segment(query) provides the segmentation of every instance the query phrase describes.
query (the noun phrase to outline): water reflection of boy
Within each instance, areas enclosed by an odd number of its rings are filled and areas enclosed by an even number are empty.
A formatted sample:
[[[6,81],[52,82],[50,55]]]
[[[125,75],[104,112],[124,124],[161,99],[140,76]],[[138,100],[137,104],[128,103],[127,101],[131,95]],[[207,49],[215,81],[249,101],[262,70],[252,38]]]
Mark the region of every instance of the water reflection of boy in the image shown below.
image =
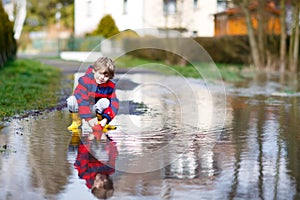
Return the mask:
[[[105,150],[108,156],[108,160],[104,162],[100,161],[101,160],[95,158],[91,153],[91,147],[92,141],[87,139],[81,138],[78,148],[78,152],[76,160],[74,164],[75,168],[77,169],[79,178],[86,180],[86,185],[97,198],[101,198],[103,199],[111,197],[114,191],[112,179],[109,176],[115,172],[114,168],[116,158],[118,153],[115,143],[109,140],[105,145]]]

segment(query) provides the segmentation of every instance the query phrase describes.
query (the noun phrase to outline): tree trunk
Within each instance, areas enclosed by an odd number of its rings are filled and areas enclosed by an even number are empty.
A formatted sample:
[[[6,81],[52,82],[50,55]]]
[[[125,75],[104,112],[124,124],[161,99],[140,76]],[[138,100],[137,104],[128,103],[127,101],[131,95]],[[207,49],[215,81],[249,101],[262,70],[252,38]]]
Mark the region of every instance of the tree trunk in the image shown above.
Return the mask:
[[[296,16],[299,16],[295,18],[297,19],[296,20],[295,35],[296,36],[294,42],[293,63],[293,67],[292,65],[293,72],[297,72],[299,52],[299,17],[300,9],[300,5],[299,1],[297,1],[296,6]]]
[[[286,40],[287,36],[286,31],[286,21],[285,23],[286,17],[286,0],[280,0],[280,5],[281,13],[280,20],[281,26],[280,47],[280,61],[279,66],[281,74],[282,73],[285,71],[286,67]]]
[[[257,12],[258,32],[258,48],[260,57],[259,57],[261,65],[262,63],[263,65],[266,61],[265,44],[265,33],[264,29],[266,20],[265,19],[264,14],[265,0],[259,0],[258,10]]]
[[[256,68],[256,69],[260,69],[263,67],[261,62],[260,60],[259,51],[257,43],[255,36],[254,30],[251,19],[251,15],[247,5],[247,0],[243,0],[241,4],[241,8],[245,16],[245,20],[246,20],[248,34],[250,45],[253,62]]]
[[[288,60],[288,64],[289,70],[291,70],[292,62],[293,49],[295,35],[294,34],[294,22],[291,23],[291,24],[289,42]],[[294,15],[294,8],[292,12],[293,14],[291,15]],[[291,18],[294,19],[294,16]]]
[[[297,0],[296,3],[294,5],[292,12],[292,24],[290,40],[289,55],[289,68],[291,72],[296,72],[297,70],[298,59],[298,55],[299,49],[298,51],[299,45],[299,14],[300,4]]]

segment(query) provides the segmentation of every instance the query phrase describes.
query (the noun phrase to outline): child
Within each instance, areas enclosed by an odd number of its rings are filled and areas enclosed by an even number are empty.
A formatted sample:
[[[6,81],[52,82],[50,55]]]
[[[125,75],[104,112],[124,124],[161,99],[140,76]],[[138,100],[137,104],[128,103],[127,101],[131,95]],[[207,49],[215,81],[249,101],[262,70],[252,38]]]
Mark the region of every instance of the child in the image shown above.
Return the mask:
[[[115,84],[110,80],[114,77],[115,71],[115,66],[112,60],[106,57],[100,57],[88,68],[86,72],[83,76],[79,78],[78,83],[74,91],[74,95],[67,99],[67,105],[72,117],[72,124],[68,128],[69,131],[76,130],[82,124],[83,120],[87,122],[90,127],[94,130],[102,129],[104,127],[114,118],[118,111],[119,107],[119,103],[115,93]]]

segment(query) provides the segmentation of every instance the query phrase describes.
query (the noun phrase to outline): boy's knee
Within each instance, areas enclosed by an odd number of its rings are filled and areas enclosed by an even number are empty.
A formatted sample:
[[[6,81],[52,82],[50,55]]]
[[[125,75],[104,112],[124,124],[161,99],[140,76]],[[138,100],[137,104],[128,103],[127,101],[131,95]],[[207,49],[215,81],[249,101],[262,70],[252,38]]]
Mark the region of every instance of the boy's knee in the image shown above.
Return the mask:
[[[95,105],[95,110],[100,113],[102,113],[104,110],[105,109],[109,107],[110,103],[110,101],[106,98],[103,98],[99,99]]]

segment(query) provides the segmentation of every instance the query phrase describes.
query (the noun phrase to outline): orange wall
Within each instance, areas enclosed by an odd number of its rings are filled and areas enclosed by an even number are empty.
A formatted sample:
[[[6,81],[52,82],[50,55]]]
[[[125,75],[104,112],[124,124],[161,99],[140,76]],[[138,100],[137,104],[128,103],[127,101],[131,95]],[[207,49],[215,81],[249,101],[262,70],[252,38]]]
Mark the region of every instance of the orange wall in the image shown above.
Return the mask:
[[[247,34],[247,28],[244,17],[233,16],[235,17],[231,16],[224,17],[224,15],[218,15],[220,16],[216,16],[215,23],[215,36],[234,35],[243,35]],[[275,16],[270,16],[268,22],[267,28],[267,32],[271,34],[280,34],[280,21],[279,17]],[[254,28],[256,29],[257,27],[257,21],[255,17],[252,17],[252,23]]]
[[[233,19],[229,19],[228,24],[228,30],[227,35],[243,35],[247,34],[247,29],[245,21],[243,18],[237,18]]]

